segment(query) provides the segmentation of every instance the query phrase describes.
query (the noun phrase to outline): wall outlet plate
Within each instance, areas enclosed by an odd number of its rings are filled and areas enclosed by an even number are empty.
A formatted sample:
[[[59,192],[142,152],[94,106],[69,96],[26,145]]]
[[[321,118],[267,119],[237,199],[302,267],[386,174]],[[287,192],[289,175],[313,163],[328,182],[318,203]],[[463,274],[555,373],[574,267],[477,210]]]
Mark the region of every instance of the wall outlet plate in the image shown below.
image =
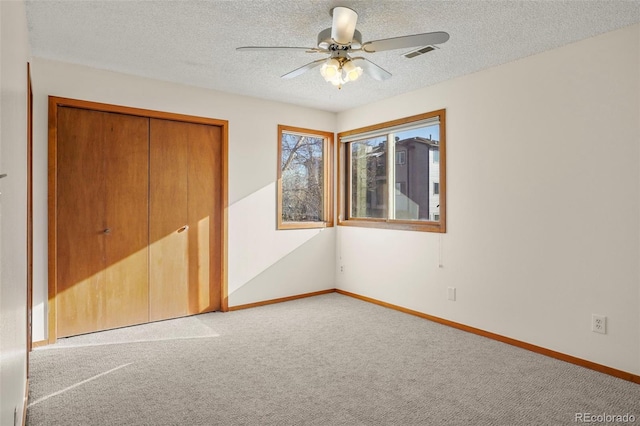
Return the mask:
[[[606,321],[607,317],[602,315],[594,314],[592,314],[592,318],[591,327],[592,331],[597,333],[606,334],[607,330],[606,329]]]
[[[456,299],[456,288],[454,287],[449,287],[447,288],[448,300],[451,301],[455,301]]]

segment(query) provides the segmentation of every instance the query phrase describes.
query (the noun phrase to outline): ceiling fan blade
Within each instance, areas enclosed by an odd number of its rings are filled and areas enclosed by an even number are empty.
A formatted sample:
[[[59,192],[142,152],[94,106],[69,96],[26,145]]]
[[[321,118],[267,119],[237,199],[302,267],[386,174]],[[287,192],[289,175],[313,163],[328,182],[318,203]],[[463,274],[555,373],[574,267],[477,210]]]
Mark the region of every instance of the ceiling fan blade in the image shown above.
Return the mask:
[[[445,43],[449,38],[449,34],[445,32],[430,32],[432,33],[427,33],[383,39],[374,41],[367,42],[362,45],[362,50],[368,53],[421,46]]]
[[[365,58],[361,57],[351,58],[355,65],[362,67],[365,72],[370,76],[376,80],[380,81],[384,81],[393,75],[374,63]]]
[[[277,46],[245,46],[236,48],[237,51],[263,51],[282,50],[286,50],[290,51],[295,50],[301,50],[310,53],[327,53],[329,50],[318,48],[297,47]]]
[[[345,7],[336,7],[332,9],[333,23],[332,21],[331,37],[334,42],[340,45],[347,45],[352,42],[358,17],[358,14],[352,9]]]
[[[319,66],[323,63],[326,62],[326,59],[320,59],[315,61],[314,61],[296,69],[288,73],[281,76],[281,78],[286,79],[290,79],[298,76],[306,72],[307,71]]]

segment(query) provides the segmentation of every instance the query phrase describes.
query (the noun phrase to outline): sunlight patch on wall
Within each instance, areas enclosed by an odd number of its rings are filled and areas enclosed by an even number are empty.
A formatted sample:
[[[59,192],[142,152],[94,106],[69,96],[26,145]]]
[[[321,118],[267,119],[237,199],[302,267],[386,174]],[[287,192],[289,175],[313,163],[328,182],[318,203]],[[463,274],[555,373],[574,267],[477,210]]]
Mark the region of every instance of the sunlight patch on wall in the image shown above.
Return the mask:
[[[320,233],[323,229],[276,230],[276,194],[275,181],[248,196],[238,201],[229,207],[228,288],[228,293],[231,294],[289,254]]]

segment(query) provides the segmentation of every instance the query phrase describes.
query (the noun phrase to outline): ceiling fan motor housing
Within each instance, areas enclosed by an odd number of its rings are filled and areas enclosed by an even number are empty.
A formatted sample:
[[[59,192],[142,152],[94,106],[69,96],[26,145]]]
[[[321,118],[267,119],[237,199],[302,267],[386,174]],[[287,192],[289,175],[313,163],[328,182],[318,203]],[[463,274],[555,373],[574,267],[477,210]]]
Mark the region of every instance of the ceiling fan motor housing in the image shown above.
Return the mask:
[[[359,49],[362,44],[362,37],[361,33],[357,30],[354,31],[352,42],[346,45],[341,45],[334,43],[331,36],[332,32],[332,28],[328,28],[321,31],[318,35],[317,42],[317,46],[322,49],[333,50],[340,50]],[[341,48],[346,48],[348,49],[338,49]]]

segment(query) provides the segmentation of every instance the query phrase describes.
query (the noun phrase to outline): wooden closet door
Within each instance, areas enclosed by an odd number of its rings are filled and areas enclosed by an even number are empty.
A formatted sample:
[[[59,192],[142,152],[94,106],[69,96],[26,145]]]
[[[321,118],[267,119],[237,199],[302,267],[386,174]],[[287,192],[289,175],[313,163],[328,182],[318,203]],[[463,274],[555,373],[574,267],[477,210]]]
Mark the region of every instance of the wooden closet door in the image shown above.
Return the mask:
[[[149,118],[111,114],[111,131],[104,146],[105,172],[106,180],[105,197],[106,201],[105,228],[110,230],[105,239],[106,283],[104,296],[106,312],[103,328],[112,328],[149,322],[148,282],[149,278],[148,252],[149,234]]]
[[[58,109],[57,138],[57,296],[57,336],[62,337],[148,321],[147,271],[148,211],[147,197],[148,181],[148,119],[73,108],[62,107]]]
[[[151,321],[188,315],[188,207],[187,203],[188,197],[188,136],[185,128],[186,124],[167,120],[151,119],[150,124],[150,253],[149,309]]]
[[[222,266],[221,258],[222,238],[222,148],[220,127],[207,125],[190,124],[188,130],[189,139],[188,200],[189,222],[189,313],[193,314],[221,309],[220,289]]]
[[[221,257],[222,236],[221,231],[222,151],[220,127],[166,120],[152,119],[150,126],[151,141],[150,226],[150,314],[151,320],[171,318],[220,309]]]

